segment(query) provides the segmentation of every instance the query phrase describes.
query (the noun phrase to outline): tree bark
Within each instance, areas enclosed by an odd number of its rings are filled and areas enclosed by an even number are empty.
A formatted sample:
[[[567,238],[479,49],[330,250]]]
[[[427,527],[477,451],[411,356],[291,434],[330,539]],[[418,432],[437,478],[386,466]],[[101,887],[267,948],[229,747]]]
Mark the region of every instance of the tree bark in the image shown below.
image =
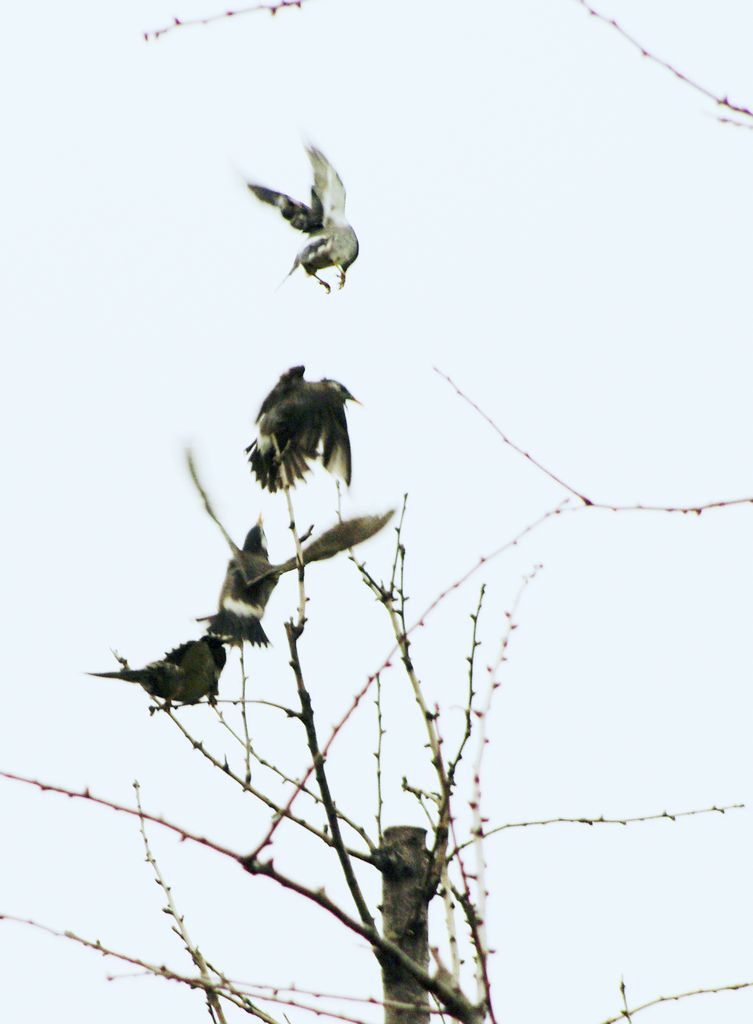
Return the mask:
[[[395,826],[385,829],[381,851],[383,858],[383,885],[382,912],[384,936],[392,941],[416,963],[427,970],[429,961],[428,934],[428,895],[426,874],[428,858],[425,829],[411,826]],[[382,961],[383,986],[385,1006],[385,1024],[429,1024],[429,1007],[427,993],[416,980],[386,956]],[[398,1008],[394,1003],[409,1004],[409,1008]]]

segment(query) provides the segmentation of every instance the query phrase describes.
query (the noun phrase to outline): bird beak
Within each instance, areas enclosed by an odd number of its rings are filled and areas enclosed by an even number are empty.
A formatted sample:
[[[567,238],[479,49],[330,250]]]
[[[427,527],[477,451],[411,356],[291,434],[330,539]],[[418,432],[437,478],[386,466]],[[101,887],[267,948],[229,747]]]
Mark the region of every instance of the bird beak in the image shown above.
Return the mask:
[[[260,513],[257,520],[257,526],[259,526],[263,531],[263,515]]]
[[[364,403],[363,403],[352,395],[350,395],[348,400],[362,407],[363,407]]]

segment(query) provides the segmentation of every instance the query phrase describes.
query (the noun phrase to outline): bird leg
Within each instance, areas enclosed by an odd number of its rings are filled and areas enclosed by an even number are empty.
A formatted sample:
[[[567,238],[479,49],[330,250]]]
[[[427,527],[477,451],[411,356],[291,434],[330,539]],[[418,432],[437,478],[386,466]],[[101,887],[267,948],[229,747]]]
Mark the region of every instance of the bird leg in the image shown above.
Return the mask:
[[[331,286],[323,279],[319,277],[316,273],[312,273],[312,276],[317,280],[320,285],[324,287],[325,291],[329,294],[331,293]]]
[[[346,281],[346,273],[342,268],[338,268],[339,270],[339,290],[342,290],[344,288]]]

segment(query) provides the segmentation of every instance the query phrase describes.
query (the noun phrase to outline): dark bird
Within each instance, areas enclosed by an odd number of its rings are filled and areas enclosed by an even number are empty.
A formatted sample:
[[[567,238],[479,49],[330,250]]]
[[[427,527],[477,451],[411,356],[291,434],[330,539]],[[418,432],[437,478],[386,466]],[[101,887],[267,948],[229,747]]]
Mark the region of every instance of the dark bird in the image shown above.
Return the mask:
[[[264,534],[260,521],[248,533],[243,549],[239,549],[229,563],[222,589],[217,614],[198,620],[208,622],[207,632],[221,637],[224,642],[240,645],[245,640],[254,645],[266,646],[269,642],[260,622],[270,597],[281,575],[297,568],[297,560],[295,556],[283,563],[274,565],[269,562]],[[380,516],[364,516],[341,521],[305,546],[302,551],[303,565],[331,558],[340,552],[360,544],[380,531],[393,516],[394,510]]]
[[[293,199],[287,195],[250,182],[246,183],[248,188],[261,201],[278,208],[283,216],[294,228],[311,236],[311,240],[298,254],[288,276],[301,266],[330,293],[331,287],[315,272],[330,267],[337,267],[340,275],[340,288],[344,287],[347,269],[356,260],[359,250],[357,235],[344,217],[346,194],[342,181],[332,166],[318,149],[308,145],[307,150],[314,174],[314,184],[311,190],[311,206]]]
[[[285,372],[263,402],[257,417],[258,436],[246,449],[252,469],[262,487],[274,492],[285,484],[292,486],[309,471],[309,462],[319,457],[328,471],[341,477],[348,486],[351,480],[351,452],[345,412],[345,402],[358,402],[343,385],[334,380],[324,379],[317,382],[304,380],[305,366],[296,366]]]
[[[253,645],[266,646],[270,643],[260,621],[278,580],[267,575],[270,565],[261,516],[256,525],[248,532],[242,549],[238,549],[228,565],[219,600],[219,610],[215,615],[199,621],[208,621],[207,633],[216,635],[231,643],[241,645],[244,640]]]
[[[163,659],[150,663],[143,668],[134,670],[127,668],[114,672],[88,673],[93,676],[119,679],[139,684],[151,695],[167,701],[193,705],[207,695],[212,702],[218,691],[218,681],[226,661],[226,652],[222,641],[218,636],[207,635],[198,640],[187,642],[167,653]]]

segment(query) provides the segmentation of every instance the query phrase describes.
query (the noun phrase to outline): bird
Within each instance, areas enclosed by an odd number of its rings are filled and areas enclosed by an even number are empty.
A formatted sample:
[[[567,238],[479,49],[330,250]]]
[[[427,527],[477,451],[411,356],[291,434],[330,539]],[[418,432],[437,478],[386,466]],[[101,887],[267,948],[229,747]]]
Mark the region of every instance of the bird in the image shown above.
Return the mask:
[[[361,404],[341,383],[326,378],[316,382],[304,380],[305,366],[296,366],[283,373],[275,386],[263,401],[256,421],[258,428],[257,438],[245,449],[252,469],[262,487],[272,492],[286,486],[291,487],[309,471],[308,462],[320,457],[326,469],[342,478],[346,485],[350,484],[352,471],[350,442],[345,414],[345,404],[349,401]]]
[[[276,207],[292,227],[310,236],[310,241],[297,255],[288,277],[300,266],[330,293],[331,287],[316,271],[335,266],[339,271],[339,288],[344,287],[348,269],[359,255],[359,245],[356,233],[344,217],[346,195],[342,180],[321,151],[311,145],[306,148],[312,166],[314,181],[311,191],[310,206],[287,195],[248,181],[246,186],[260,201]]]
[[[241,646],[245,640],[252,645],[268,646],[269,640],[260,622],[270,597],[282,575],[299,567],[295,556],[280,564],[271,564],[268,557],[261,516],[257,523],[248,533],[242,549],[238,549],[229,562],[221,591],[218,611],[215,615],[202,617],[197,621],[208,622],[207,633],[221,637],[223,642]],[[380,531],[394,515],[394,509],[382,515],[361,516],[342,521],[325,531],[302,549],[303,565],[331,558],[342,551],[360,544]]]
[[[214,635],[206,635],[197,640],[187,642],[168,652],[163,659],[148,664],[142,669],[132,669],[125,667],[119,671],[87,673],[96,677],[121,679],[125,681],[139,684],[152,696],[171,702],[194,704],[206,696],[213,702],[218,690],[218,681],[226,662],[226,653],[222,639]]]
[[[219,608],[216,614],[199,621],[208,621],[207,632],[220,637],[229,643],[241,646],[244,640],[252,645],[267,646],[270,642],[260,622],[277,580],[265,575],[271,564],[268,557],[266,537],[263,528],[262,516],[248,532],[241,550],[237,549],[228,564],[219,599]]]

